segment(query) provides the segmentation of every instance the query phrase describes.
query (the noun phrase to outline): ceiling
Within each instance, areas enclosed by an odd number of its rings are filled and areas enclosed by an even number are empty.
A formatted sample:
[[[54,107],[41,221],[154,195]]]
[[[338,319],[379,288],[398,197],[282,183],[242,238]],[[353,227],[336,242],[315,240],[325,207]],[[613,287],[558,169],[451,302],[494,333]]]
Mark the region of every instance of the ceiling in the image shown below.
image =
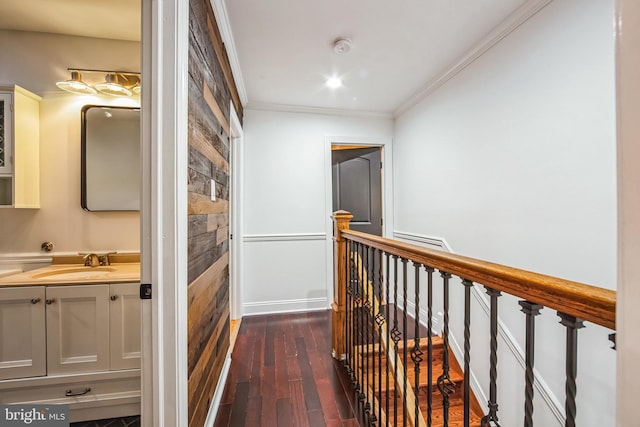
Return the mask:
[[[312,1],[290,0],[212,0],[225,8],[228,19],[218,19],[223,23],[228,22],[233,41],[230,56],[241,72],[240,92],[246,95],[248,106],[276,105],[280,108],[312,108],[393,114],[428,84],[448,69],[527,0],[404,0],[397,2],[386,0],[330,0]],[[124,40],[140,40],[140,0],[0,0],[0,28]],[[352,50],[346,54],[336,54],[333,49],[334,40],[341,37],[352,39]],[[343,80],[343,86],[333,90],[325,87],[325,79],[339,75]]]
[[[312,1],[290,0],[224,0],[246,91],[249,105],[273,104],[392,113],[430,81],[443,72],[522,4],[526,0],[330,0]],[[339,55],[333,52],[333,42],[341,36],[353,40],[351,53]],[[335,74],[343,78],[344,86],[333,91],[324,86],[326,78]]]
[[[0,29],[29,31],[122,40],[139,41],[141,32],[141,4],[139,0],[0,0]]]

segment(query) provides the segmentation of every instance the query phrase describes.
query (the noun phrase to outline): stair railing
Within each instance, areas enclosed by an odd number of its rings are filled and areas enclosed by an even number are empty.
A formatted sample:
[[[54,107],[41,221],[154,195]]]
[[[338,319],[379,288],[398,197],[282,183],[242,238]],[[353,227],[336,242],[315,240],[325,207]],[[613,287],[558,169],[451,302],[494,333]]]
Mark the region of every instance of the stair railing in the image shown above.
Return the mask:
[[[450,409],[454,396],[463,403],[461,426],[500,426],[497,394],[498,358],[498,299],[504,293],[520,298],[519,304],[525,316],[525,354],[524,427],[533,427],[535,318],[543,307],[556,310],[566,331],[565,427],[575,427],[576,417],[577,338],[586,321],[615,331],[616,291],[610,290],[462,256],[425,248],[394,240],[350,230],[349,223],[353,216],[345,211],[334,212],[334,302],[332,306],[333,353],[335,358],[343,360],[362,408],[371,424],[379,426],[449,426]],[[490,323],[489,398],[485,409],[479,407],[470,392],[471,334],[471,288],[482,284],[489,298]],[[455,383],[452,373],[457,363],[449,352],[449,318],[450,292],[453,277],[457,277],[464,288],[464,346],[462,391]],[[437,272],[441,276],[443,317],[442,336],[436,338],[432,326],[435,280]],[[435,351],[441,352],[442,365],[437,371],[433,363]],[[427,314],[426,323],[419,317],[425,305]],[[615,332],[609,337],[615,343]],[[440,399],[432,393],[438,390]]]

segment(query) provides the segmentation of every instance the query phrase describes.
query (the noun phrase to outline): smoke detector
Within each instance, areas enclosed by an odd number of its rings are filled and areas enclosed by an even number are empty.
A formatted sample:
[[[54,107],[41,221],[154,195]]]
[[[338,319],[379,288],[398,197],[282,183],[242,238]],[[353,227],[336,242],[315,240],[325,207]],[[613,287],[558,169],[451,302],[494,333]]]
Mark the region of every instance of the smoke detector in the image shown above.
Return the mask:
[[[334,41],[334,52],[338,54],[344,54],[349,53],[352,47],[352,42],[350,39],[346,38],[340,38]]]

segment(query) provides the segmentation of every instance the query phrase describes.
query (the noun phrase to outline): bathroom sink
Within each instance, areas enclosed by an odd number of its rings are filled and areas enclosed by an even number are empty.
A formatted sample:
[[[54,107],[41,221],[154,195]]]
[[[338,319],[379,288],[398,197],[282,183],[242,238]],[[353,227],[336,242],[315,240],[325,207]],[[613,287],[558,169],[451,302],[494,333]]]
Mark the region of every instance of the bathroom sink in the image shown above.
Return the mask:
[[[43,272],[34,274],[30,277],[33,279],[43,279],[43,278],[59,280],[90,280],[97,277],[101,277],[117,270],[113,267],[105,266],[92,267],[82,266],[77,267],[72,267],[53,270]]]

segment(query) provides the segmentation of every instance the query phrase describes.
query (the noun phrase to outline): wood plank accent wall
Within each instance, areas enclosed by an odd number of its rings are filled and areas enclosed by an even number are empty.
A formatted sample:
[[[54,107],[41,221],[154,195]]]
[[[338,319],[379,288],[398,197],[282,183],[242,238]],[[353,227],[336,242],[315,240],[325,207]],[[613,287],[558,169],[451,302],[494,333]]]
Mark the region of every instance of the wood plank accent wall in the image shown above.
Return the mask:
[[[203,426],[217,385],[229,346],[230,323],[229,318],[229,229],[230,137],[230,103],[232,99],[238,115],[242,121],[242,110],[224,46],[221,39],[210,3],[206,0],[190,0],[189,49],[189,73],[188,124],[189,128],[188,203],[188,374],[189,426],[198,427]],[[216,182],[216,201],[211,200],[211,179]]]

